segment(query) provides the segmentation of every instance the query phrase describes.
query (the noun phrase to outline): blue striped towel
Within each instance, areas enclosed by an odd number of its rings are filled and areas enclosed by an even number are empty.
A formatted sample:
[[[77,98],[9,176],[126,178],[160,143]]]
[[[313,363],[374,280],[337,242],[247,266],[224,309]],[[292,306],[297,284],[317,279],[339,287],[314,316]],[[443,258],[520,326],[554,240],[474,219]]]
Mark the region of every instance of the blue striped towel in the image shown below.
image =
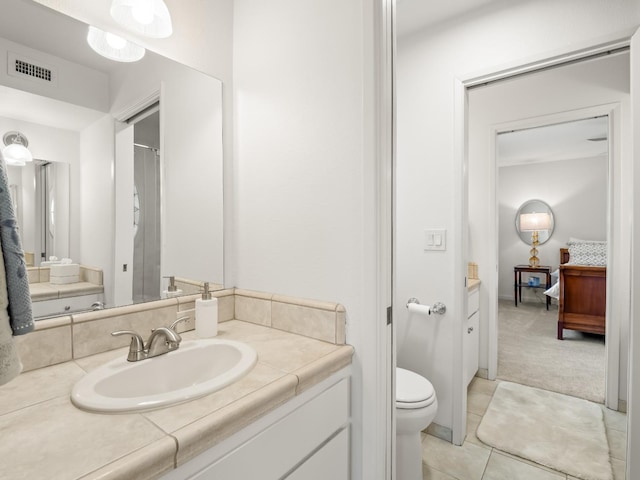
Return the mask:
[[[9,188],[6,164],[0,151],[0,239],[6,275],[6,281],[9,303],[8,308],[9,318],[13,335],[20,335],[28,333],[34,329],[31,300],[26,265],[15,214]]]

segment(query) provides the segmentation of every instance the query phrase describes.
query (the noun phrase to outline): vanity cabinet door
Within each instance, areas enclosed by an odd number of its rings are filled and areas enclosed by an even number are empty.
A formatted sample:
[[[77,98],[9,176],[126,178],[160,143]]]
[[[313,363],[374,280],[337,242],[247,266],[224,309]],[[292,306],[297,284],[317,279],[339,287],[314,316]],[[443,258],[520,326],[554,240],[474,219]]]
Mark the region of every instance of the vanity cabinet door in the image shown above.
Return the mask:
[[[341,466],[349,464],[349,452],[348,443],[343,445],[344,437],[348,438],[349,412],[349,379],[342,379],[306,403],[219,459],[210,464],[193,476],[180,476],[176,470],[165,478],[186,478],[202,480],[216,479],[273,480],[285,478],[311,479],[315,478],[348,479],[348,467],[345,471]],[[323,462],[337,464],[323,466],[324,471],[339,472],[334,476],[310,476],[309,469]],[[343,469],[347,476],[342,476]]]
[[[468,385],[478,371],[479,363],[479,320],[480,312],[476,311],[467,321],[467,328],[465,332],[465,372],[467,384]]]
[[[288,480],[347,480],[350,478],[349,469],[349,439],[348,428],[345,428],[286,478]]]
[[[476,288],[468,294],[468,312],[467,317],[469,318],[479,310],[479,289]]]
[[[480,314],[479,309],[479,289],[476,288],[468,294],[468,311],[464,342],[464,354],[465,376],[468,385],[478,371],[479,363],[479,318]]]

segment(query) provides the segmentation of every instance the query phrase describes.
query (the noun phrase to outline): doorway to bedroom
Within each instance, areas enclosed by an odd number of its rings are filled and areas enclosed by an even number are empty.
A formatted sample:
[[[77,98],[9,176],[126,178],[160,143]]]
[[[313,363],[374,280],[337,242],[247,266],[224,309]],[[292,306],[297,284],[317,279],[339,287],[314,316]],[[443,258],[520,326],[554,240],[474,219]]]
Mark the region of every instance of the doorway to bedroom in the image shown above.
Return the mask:
[[[608,218],[609,116],[602,116],[499,133],[496,140],[497,191],[499,231],[498,328],[498,379],[509,381],[577,397],[603,404],[605,400],[605,343],[606,248]],[[577,282],[565,281],[570,267],[562,266],[563,293],[562,312],[560,316],[560,264],[566,262],[559,253],[570,248],[574,253],[571,263],[584,262],[600,266],[576,267],[580,273],[601,274],[599,286],[601,298],[592,306],[589,296],[595,294]],[[576,314],[568,311],[567,304],[578,301],[584,314],[571,329],[559,327],[559,318]],[[584,247],[604,250],[605,254],[582,261],[576,252]],[[582,325],[586,318],[592,320],[595,326]]]
[[[468,88],[468,150],[469,260],[478,263],[484,292],[481,298],[480,375],[492,379],[501,378],[504,359],[530,382],[534,375],[526,369],[544,360],[551,367],[538,375],[545,381],[553,378],[564,387],[573,382],[576,387],[570,394],[599,400],[614,410],[626,408],[627,346],[620,340],[628,328],[628,314],[621,310],[630,300],[620,297],[630,293],[609,288],[613,280],[620,285],[628,284],[628,246],[625,239],[629,226],[623,219],[628,215],[628,193],[619,188],[631,165],[622,147],[629,141],[624,126],[629,119],[629,54],[623,51]],[[541,342],[533,342],[537,332],[533,328],[547,322],[547,330],[539,334],[547,341],[567,351],[573,331],[564,329],[565,340],[557,340],[557,304],[554,300],[546,311],[546,272],[530,275],[539,278],[540,284],[528,284],[529,271],[522,274],[522,301],[515,305],[514,290],[515,266],[528,266],[532,245],[519,237],[516,228],[516,212],[528,200],[544,200],[553,214],[555,231],[547,242],[536,246],[540,265],[549,267],[549,273],[554,273],[560,263],[560,251],[571,237],[587,240],[606,240],[608,247],[606,337],[588,335],[597,354],[587,353],[598,373],[571,376],[572,362],[560,359]],[[599,118],[608,126],[603,134],[593,134],[588,141],[591,146],[610,147],[604,155],[584,155],[560,161],[536,161],[530,157],[522,159],[520,166],[499,167],[497,163],[500,138],[522,131],[540,133],[545,125],[568,126],[574,122]],[[558,157],[566,153],[547,138],[537,141]],[[581,208],[570,208],[571,200],[583,194],[576,191],[584,174],[586,194],[577,203]],[[508,358],[507,341],[499,336],[511,328],[514,337]],[[506,186],[511,189],[510,205],[505,205],[500,189]],[[532,342],[531,353],[525,352],[524,345]],[[508,241],[501,237],[504,231],[512,237]],[[510,323],[503,327],[500,317]],[[578,394],[578,387],[588,387]],[[597,383],[593,393],[587,392]],[[571,226],[581,224],[580,230]]]

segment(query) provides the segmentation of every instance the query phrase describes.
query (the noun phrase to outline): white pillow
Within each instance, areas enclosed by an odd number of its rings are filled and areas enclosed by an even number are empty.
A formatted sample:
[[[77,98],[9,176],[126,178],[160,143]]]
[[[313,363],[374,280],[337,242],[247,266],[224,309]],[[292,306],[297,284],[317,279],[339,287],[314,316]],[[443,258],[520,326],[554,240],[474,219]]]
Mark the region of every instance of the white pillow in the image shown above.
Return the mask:
[[[544,294],[553,298],[558,299],[559,299],[559,295],[560,289],[559,282],[556,282],[554,285],[544,292]]]

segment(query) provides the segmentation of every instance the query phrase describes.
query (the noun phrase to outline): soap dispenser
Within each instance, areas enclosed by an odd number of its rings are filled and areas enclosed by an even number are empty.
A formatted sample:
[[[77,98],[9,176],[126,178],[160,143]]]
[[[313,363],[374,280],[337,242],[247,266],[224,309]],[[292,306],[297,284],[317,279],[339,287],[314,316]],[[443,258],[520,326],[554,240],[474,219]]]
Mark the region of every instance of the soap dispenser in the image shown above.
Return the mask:
[[[163,298],[171,298],[182,294],[182,290],[177,288],[175,284],[175,279],[174,275],[169,277],[163,277],[165,278],[169,278],[169,285],[166,290],[162,293]]]
[[[195,304],[195,325],[196,335],[201,338],[206,338],[216,336],[218,332],[218,301],[216,297],[212,297],[211,293],[209,290],[209,282],[204,282],[204,290],[201,298],[196,299]]]

